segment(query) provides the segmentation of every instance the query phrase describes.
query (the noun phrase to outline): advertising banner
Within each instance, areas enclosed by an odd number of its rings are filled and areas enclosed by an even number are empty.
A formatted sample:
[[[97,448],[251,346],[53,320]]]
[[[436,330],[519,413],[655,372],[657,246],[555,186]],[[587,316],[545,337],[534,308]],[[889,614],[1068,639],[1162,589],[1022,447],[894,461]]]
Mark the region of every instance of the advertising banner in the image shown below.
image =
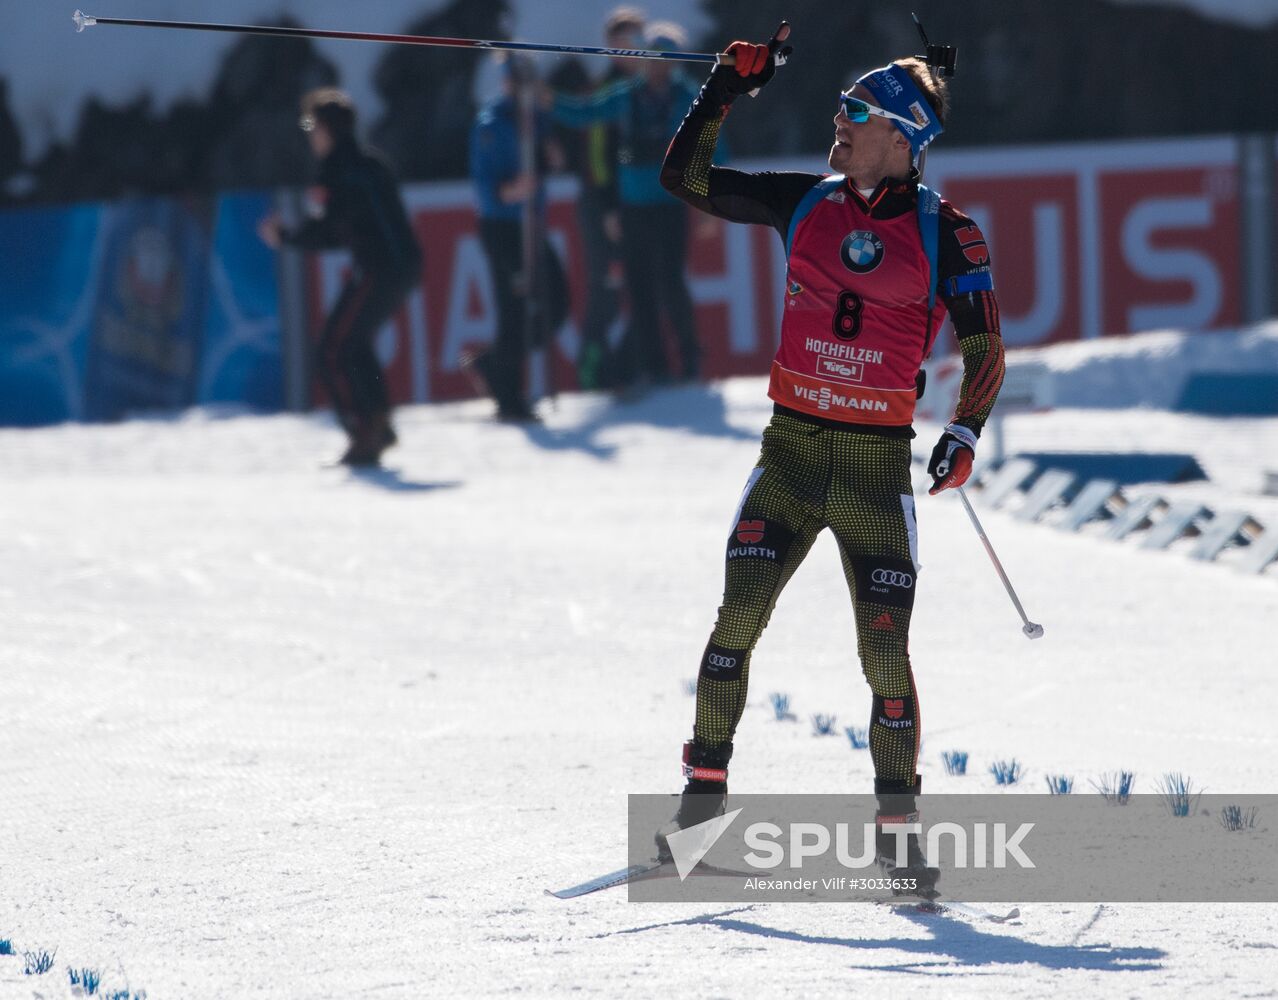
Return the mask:
[[[87,204],[60,208],[19,210],[0,213],[0,290],[0,426],[32,426],[85,418],[84,369],[96,287],[103,254],[100,206]]]
[[[342,252],[306,257],[298,293],[281,299],[278,260],[257,239],[253,226],[272,207],[267,193],[236,193],[209,200],[152,199],[0,213],[0,255],[6,263],[0,298],[0,423],[27,426],[67,419],[117,419],[131,412],[228,401],[270,410],[285,405],[281,321],[297,331],[294,377],[305,379],[304,329],[313,345],[349,268]],[[1272,219],[1263,233],[1240,205],[1256,203],[1254,170],[1241,171],[1238,139],[1209,138],[934,152],[927,165],[927,182],[978,222],[990,247],[1004,339],[1013,348],[1164,328],[1209,331],[1236,326],[1257,311],[1243,302],[1271,301],[1271,266],[1254,259],[1272,244]],[[488,265],[476,231],[473,188],[467,182],[407,185],[404,195],[424,254],[422,280],[376,342],[396,402],[460,399],[474,394],[460,364],[463,353],[492,341],[497,310]],[[690,211],[688,280],[703,348],[703,376],[765,375],[777,343],[786,262],[780,236],[766,227],[733,225]],[[575,388],[575,365],[586,295],[573,180],[558,177],[549,184],[549,234],[568,275],[572,310],[544,362],[530,372],[533,391]],[[740,169],[822,169],[820,155],[808,159],[739,163]],[[934,373],[941,382],[953,337],[943,330],[936,342]],[[615,345],[627,322],[624,310],[609,332]],[[309,402],[324,402],[315,388]]]
[[[210,207],[207,202],[149,199],[116,203],[103,210],[104,265],[99,276],[93,304],[85,377],[85,420],[114,420],[138,411],[179,409],[195,402],[195,385],[209,273]]]
[[[209,261],[208,297],[195,391],[197,403],[241,403],[267,412],[283,408],[284,379],[280,322],[279,285],[276,275],[276,256],[257,236],[256,223],[273,209],[273,199],[267,193],[239,193],[222,196],[217,202],[212,251]]]
[[[254,225],[272,207],[269,194],[249,193],[224,195],[217,200],[135,199],[110,205],[86,204],[0,213],[0,260],[4,261],[0,300],[0,426],[33,426],[69,420],[116,420],[143,411],[170,411],[201,403],[228,402],[274,411],[284,405],[278,294],[274,254],[258,240]]]
[[[979,223],[991,248],[1004,337],[1010,348],[1172,327],[1200,332],[1235,326],[1241,321],[1239,174],[1236,141],[1230,137],[933,153],[927,165],[927,181]],[[463,398],[473,393],[459,366],[462,351],[489,343],[497,326],[493,290],[477,232],[470,184],[409,185],[405,194],[425,256],[423,282],[399,317],[384,330],[378,347],[390,367],[394,395],[400,402]],[[779,236],[766,227],[733,225],[690,212],[689,283],[704,353],[703,372],[707,377],[766,373],[779,336],[780,290],[784,287],[785,255]],[[573,310],[554,347],[555,385],[570,389],[585,298],[583,261],[574,218],[575,186],[565,179],[549,184],[549,235],[566,263]],[[308,326],[316,338],[326,309],[336,299],[345,265],[343,255],[331,253],[310,267]],[[819,170],[825,165],[816,157],[809,160],[742,162],[740,169]],[[938,358],[953,350],[952,335],[943,331],[935,348]],[[611,332],[619,337],[624,316]]]
[[[490,343],[496,331],[496,302],[487,261],[478,236],[472,189],[468,183],[406,186],[404,194],[425,258],[422,281],[399,314],[382,330],[377,343],[379,358],[387,366],[393,399],[402,402],[466,398],[474,392],[459,363],[463,352]],[[733,226],[711,218],[690,220],[689,285],[703,347],[703,370],[712,377],[766,373],[779,331],[779,288],[784,265],[781,243],[775,232],[757,227]],[[575,215],[575,183],[558,178],[549,185],[548,235],[567,271],[572,313],[553,346],[553,384],[564,389],[575,388],[575,362],[586,298],[582,252]],[[349,267],[346,253],[317,254],[308,265],[307,324],[312,345],[318,341],[325,317],[337,299]],[[623,333],[624,316],[609,332],[614,345]]]
[[[928,182],[980,224],[990,247],[1004,340],[1015,347],[1165,328],[1208,330],[1236,325],[1241,319],[1239,180],[1236,142],[1231,137],[944,153],[939,151],[928,163]]]

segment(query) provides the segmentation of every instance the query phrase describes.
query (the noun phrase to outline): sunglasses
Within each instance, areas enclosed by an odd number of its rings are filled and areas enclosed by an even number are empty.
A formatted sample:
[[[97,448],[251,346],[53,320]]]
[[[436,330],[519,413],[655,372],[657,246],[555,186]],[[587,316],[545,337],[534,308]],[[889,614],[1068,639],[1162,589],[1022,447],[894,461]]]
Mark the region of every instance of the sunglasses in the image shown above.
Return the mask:
[[[919,131],[921,126],[916,122],[854,97],[848,92],[842,92],[839,99],[840,108],[850,121],[857,123],[865,123],[870,116],[885,118],[901,124],[912,132]]]

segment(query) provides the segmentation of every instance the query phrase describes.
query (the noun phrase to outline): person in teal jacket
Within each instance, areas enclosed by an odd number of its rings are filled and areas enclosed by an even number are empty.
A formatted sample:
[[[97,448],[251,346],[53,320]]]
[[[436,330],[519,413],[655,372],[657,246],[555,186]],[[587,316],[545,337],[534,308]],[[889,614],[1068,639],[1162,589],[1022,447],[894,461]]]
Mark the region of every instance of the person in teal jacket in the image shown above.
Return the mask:
[[[663,318],[675,335],[682,365],[677,377],[693,380],[700,375],[700,353],[691,298],[684,273],[687,253],[687,207],[663,189],[659,175],[667,147],[700,87],[668,61],[646,59],[639,73],[585,96],[555,95],[553,106],[554,119],[571,127],[586,128],[601,122],[613,123],[617,131],[617,174],[622,232],[622,252],[631,317],[612,366],[615,389],[671,380],[671,375],[663,346],[661,323]],[[666,52],[687,48],[686,36],[677,25],[660,21],[649,27],[645,47]]]

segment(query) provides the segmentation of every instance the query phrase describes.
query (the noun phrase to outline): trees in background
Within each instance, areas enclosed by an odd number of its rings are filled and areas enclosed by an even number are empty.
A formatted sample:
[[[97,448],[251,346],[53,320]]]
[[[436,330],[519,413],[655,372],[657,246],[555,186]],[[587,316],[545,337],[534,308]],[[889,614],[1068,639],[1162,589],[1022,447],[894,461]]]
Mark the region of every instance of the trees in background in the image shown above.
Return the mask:
[[[907,11],[916,8],[933,40],[958,45],[959,61],[946,146],[1238,132],[1278,132],[1278,59],[1278,24],[1262,30],[1204,18],[1177,6],[1115,4],[1109,0],[1020,0],[1015,4],[959,4],[949,0],[916,0],[910,5],[883,5],[880,0],[787,0],[796,55],[759,101],[729,117],[726,127],[735,156],[819,155],[830,143],[836,93],[856,76],[894,56],[922,48]],[[22,139],[0,77],[0,201],[48,202],[308,183],[313,167],[296,124],[299,97],[311,87],[341,83],[339,68],[306,40],[242,36],[228,50],[206,97],[158,111],[147,96],[111,107],[92,97],[84,103],[75,136],[24,162]],[[405,180],[465,177],[467,137],[474,116],[473,83],[483,57],[471,50],[388,46],[377,65],[373,82],[385,107],[362,109],[364,132],[394,161]],[[510,0],[453,0],[442,8],[396,29],[421,34],[504,39]],[[734,38],[767,38],[776,26],[777,6],[763,0],[700,0],[713,25],[697,46],[708,52]]]

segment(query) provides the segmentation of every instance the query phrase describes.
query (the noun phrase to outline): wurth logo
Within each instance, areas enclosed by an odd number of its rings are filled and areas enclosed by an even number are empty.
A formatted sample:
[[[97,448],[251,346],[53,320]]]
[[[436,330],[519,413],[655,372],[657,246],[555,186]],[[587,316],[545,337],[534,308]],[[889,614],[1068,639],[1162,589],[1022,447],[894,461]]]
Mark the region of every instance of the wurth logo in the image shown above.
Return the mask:
[[[728,549],[726,558],[731,559],[745,557],[754,557],[763,558],[775,561],[777,558],[777,552],[775,549],[757,546],[741,546]]]
[[[905,699],[883,699],[882,708],[876,720],[881,727],[895,730],[913,729],[914,721],[912,716],[907,717]]]
[[[745,518],[739,520],[727,540],[726,559],[754,558],[780,562],[788,549],[793,533],[782,524],[769,521],[763,518]]]
[[[887,403],[883,401],[857,398],[834,393],[828,387],[822,387],[819,391],[805,386],[797,385],[793,387],[795,397],[815,404],[821,411],[829,411],[832,407],[844,409],[861,410],[886,413],[888,409]]]
[[[980,265],[987,264],[989,260],[988,248],[982,233],[976,225],[972,224],[955,230],[955,236],[958,241],[966,259],[974,265]]]

